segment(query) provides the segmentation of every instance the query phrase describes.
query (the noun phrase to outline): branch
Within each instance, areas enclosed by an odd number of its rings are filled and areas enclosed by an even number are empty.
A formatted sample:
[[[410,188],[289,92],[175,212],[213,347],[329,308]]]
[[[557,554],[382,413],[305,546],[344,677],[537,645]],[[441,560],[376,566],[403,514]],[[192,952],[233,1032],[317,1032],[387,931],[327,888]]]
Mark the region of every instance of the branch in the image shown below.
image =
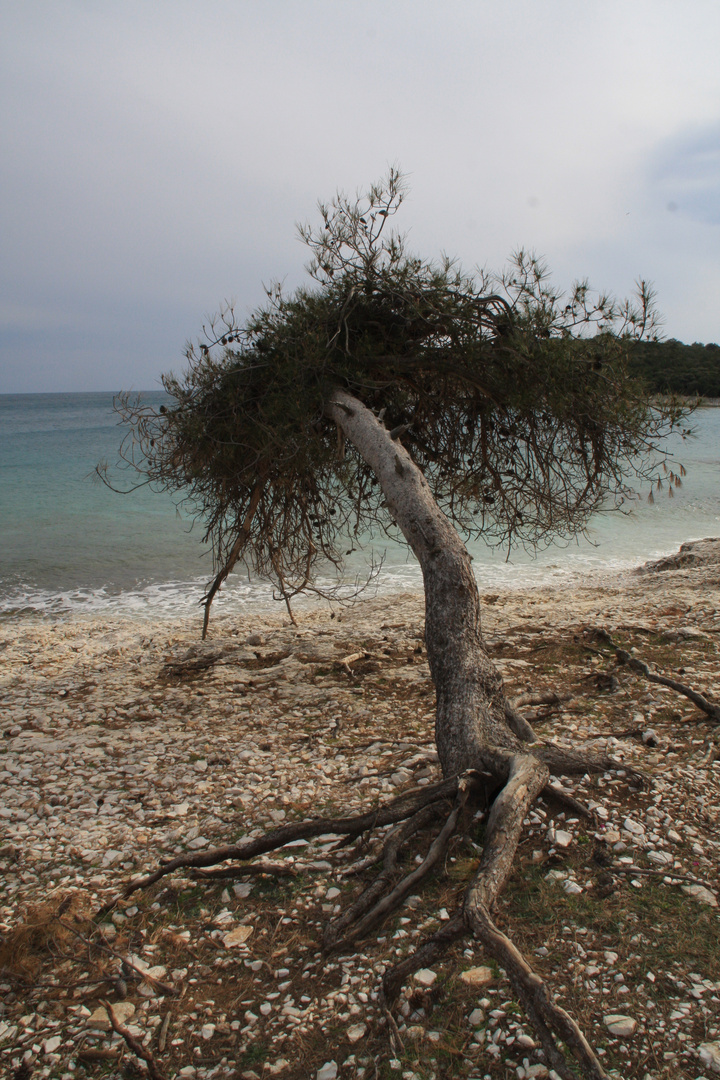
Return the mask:
[[[140,1059],[146,1063],[148,1073],[152,1080],[166,1080],[165,1074],[159,1069],[152,1054],[146,1049],[139,1040],[135,1038],[127,1028],[119,1023],[116,1017],[111,1004],[107,1001],[101,1002],[106,1009],[113,1030],[120,1035],[133,1053]]]
[[[676,691],[689,699],[716,724],[720,724],[720,707],[710,702],[702,695],[685,684],[671,678],[652,672],[647,663],[633,656],[616,643],[608,632],[603,629],[597,629],[596,634],[614,650],[619,664],[627,665],[630,669],[644,675],[650,682],[667,687]]]
[[[262,484],[258,483],[253,490],[248,508],[239,533],[231,551],[225,563],[214,579],[208,591],[202,599],[204,606],[204,611],[202,639],[206,639],[210,613],[210,609],[215,596],[223,583],[232,571],[249,537],[252,521],[258,506],[262,491]]]

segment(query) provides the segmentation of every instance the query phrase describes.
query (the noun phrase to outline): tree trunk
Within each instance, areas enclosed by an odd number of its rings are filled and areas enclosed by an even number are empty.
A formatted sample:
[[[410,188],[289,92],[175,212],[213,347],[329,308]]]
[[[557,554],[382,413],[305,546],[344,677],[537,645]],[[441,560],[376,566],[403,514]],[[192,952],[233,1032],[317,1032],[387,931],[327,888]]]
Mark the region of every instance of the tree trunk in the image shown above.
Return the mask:
[[[481,765],[489,750],[516,753],[523,749],[520,736],[532,740],[532,730],[512,715],[503,694],[501,677],[488,656],[481,636],[479,595],[469,555],[458,534],[438,506],[423,475],[399,441],[393,440],[381,421],[355,397],[338,388],[326,410],[373,471],[382,488],[391,513],[419,561],[423,574],[426,608],[425,639],[430,670],[437,694],[436,744],[444,776],[450,777]]]

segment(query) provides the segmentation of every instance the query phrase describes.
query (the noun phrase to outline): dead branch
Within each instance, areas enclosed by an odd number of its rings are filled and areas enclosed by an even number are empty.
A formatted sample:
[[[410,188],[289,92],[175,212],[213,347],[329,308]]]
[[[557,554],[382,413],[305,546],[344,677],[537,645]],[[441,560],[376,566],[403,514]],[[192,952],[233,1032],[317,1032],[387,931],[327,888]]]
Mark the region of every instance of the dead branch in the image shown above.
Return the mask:
[[[141,1060],[146,1064],[148,1074],[152,1080],[166,1080],[165,1075],[159,1068],[153,1056],[142,1044],[139,1040],[135,1038],[127,1028],[119,1023],[114,1013],[112,1006],[107,1000],[103,1004],[107,1012],[113,1030],[122,1037],[129,1049]]]
[[[642,868],[634,866],[621,866],[614,864],[607,868],[609,873],[618,874],[623,874],[669,878],[676,882],[683,882],[698,885],[708,889],[714,889],[713,884],[705,880],[677,874],[670,869],[663,870],[659,869]]]
[[[232,879],[246,876],[266,874],[276,876],[295,876],[306,867],[299,868],[294,864],[262,862],[251,863],[211,870],[195,869],[190,869],[190,876],[197,880]]]
[[[615,652],[618,663],[627,666],[632,670],[644,675],[648,681],[674,690],[687,698],[709,717],[713,723],[720,725],[720,707],[707,700],[704,696],[685,684],[674,679],[651,671],[647,663],[639,659],[620,647],[606,630],[600,628],[595,631],[597,636],[608,644]]]

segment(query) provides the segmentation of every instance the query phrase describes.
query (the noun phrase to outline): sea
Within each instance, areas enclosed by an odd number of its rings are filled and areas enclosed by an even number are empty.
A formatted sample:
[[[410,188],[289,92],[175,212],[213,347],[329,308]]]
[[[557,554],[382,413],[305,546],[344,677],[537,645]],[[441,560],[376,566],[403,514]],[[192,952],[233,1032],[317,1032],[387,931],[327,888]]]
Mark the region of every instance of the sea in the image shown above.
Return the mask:
[[[94,467],[107,461],[117,486],[131,489],[134,477],[114,468],[124,431],[113,408],[113,393],[0,395],[0,619],[32,615],[56,619],[80,616],[175,618],[200,613],[199,601],[213,573],[211,551],[203,541],[203,524],[193,520],[192,509],[166,494],[143,487],[119,495],[98,480]],[[492,549],[478,541],[469,544],[479,585],[482,592],[586,581],[669,554],[688,540],[720,535],[720,408],[699,408],[689,422],[695,433],[689,438],[672,437],[666,448],[687,471],[681,488],[669,499],[666,485],[649,504],[646,489],[621,512],[598,513],[589,523],[587,536],[536,551]],[[364,544],[349,560],[345,582],[349,594],[355,581],[364,578],[373,562],[383,564],[369,591],[389,594],[422,588],[419,566],[403,545],[385,539]],[[276,605],[271,586],[241,571],[233,574],[215,601],[214,612],[225,614]],[[147,402],[162,403],[165,393],[156,391],[142,395]],[[335,582],[329,572],[321,583],[328,587]]]

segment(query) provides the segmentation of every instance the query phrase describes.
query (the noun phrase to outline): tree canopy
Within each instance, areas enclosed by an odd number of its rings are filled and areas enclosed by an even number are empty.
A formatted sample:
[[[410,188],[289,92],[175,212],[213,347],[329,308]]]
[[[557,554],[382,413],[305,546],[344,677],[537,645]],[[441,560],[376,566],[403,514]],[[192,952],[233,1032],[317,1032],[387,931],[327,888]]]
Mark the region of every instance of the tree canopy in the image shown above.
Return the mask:
[[[384,418],[420,467],[438,504],[458,528],[493,543],[537,543],[579,532],[595,509],[624,501],[629,477],[649,471],[648,456],[682,414],[673,402],[649,407],[641,385],[629,376],[628,359],[632,343],[655,336],[657,325],[651,288],[641,280],[633,302],[592,293],[586,281],[576,282],[567,296],[552,286],[544,263],[520,250],[503,272],[466,272],[452,259],[426,260],[409,252],[406,239],[388,226],[406,197],[402,175],[392,169],[384,181],[352,199],[342,195],[320,206],[320,227],[301,226],[299,235],[310,250],[309,283],[288,295],[277,285],[267,289],[268,302],[243,322],[226,306],[186,351],[187,370],[162,378],[171,403],[157,409],[124,396],[118,407],[131,428],[122,453],[151,483],[186,496],[212,542],[219,578],[241,557],[253,571],[274,581],[286,597],[309,585],[320,563],[341,567],[348,543],[392,524],[376,476],[328,415],[327,403],[334,387],[344,388]]]

